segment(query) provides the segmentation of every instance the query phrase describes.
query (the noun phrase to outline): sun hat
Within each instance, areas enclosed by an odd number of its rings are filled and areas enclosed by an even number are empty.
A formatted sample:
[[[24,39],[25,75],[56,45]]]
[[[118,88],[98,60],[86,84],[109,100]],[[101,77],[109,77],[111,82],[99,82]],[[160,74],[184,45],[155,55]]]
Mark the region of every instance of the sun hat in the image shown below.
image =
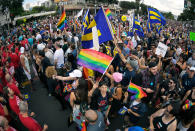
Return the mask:
[[[122,79],[122,73],[116,72],[114,73],[112,74],[114,75],[112,75],[115,82],[120,82]]]
[[[73,77],[80,77],[78,78],[82,77],[82,72],[80,70],[76,69],[72,72],[68,74],[70,75],[68,76]]]

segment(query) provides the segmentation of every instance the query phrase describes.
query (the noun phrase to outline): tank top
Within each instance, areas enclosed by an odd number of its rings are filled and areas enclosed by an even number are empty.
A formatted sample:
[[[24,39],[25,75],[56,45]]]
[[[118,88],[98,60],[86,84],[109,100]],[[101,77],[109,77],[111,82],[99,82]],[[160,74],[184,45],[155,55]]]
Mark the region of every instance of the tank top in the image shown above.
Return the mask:
[[[193,90],[191,90],[191,92],[189,96],[188,95],[188,100],[192,101],[190,102],[195,102],[195,99],[192,98]]]
[[[153,123],[155,130],[156,131],[167,131],[167,127],[174,121],[175,121],[175,118],[172,120],[167,124],[166,124],[162,121],[162,117],[165,115],[163,114],[164,115],[154,118]]]
[[[23,57],[24,57],[25,61],[24,59],[24,63],[28,71],[30,72],[30,69],[29,62],[26,56],[25,55],[21,55],[20,58]]]

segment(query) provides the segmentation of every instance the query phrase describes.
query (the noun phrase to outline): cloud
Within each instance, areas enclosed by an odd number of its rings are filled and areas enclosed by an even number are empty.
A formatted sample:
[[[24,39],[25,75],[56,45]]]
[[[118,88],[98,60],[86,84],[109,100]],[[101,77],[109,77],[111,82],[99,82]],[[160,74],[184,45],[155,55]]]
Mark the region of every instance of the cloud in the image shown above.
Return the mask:
[[[170,12],[171,12],[175,15],[180,15],[178,14],[182,13],[184,5],[184,0],[141,0],[141,2],[145,1],[143,2],[147,5],[149,5],[156,8],[161,11]],[[134,0],[118,0],[121,1],[136,1]]]

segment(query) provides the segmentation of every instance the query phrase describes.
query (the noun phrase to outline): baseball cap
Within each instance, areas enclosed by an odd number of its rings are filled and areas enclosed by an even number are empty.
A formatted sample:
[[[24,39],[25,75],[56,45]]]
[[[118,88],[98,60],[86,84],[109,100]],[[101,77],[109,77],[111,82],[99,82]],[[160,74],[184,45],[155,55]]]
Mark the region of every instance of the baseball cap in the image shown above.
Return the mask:
[[[115,82],[120,82],[122,79],[122,73],[116,72],[114,73],[112,74],[114,75],[112,75]]]
[[[192,71],[195,71],[195,67],[192,67],[188,70]]]
[[[78,78],[82,77],[82,72],[79,70],[77,69],[72,72],[68,74],[70,75],[68,76],[73,77],[80,77]]]
[[[24,49],[25,51],[24,47],[21,47],[20,49],[20,53],[24,53]]]

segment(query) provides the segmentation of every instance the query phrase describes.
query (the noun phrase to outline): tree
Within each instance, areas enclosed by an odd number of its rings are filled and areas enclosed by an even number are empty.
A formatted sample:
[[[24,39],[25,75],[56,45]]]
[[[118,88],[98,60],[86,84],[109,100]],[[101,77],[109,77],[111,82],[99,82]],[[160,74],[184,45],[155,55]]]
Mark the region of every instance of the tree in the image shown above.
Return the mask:
[[[23,9],[22,4],[24,0],[0,0],[0,2],[1,12],[4,13],[7,7],[9,9],[10,13],[12,16],[13,17],[14,17],[21,14],[24,10]]]
[[[187,8],[184,9],[182,13],[178,16],[178,20],[184,21],[189,20],[195,20],[195,1],[193,0],[188,0],[191,1],[191,7]]]
[[[170,12],[166,13],[168,12],[165,12],[161,14],[163,15],[163,16],[168,19],[174,19],[174,15]]]

